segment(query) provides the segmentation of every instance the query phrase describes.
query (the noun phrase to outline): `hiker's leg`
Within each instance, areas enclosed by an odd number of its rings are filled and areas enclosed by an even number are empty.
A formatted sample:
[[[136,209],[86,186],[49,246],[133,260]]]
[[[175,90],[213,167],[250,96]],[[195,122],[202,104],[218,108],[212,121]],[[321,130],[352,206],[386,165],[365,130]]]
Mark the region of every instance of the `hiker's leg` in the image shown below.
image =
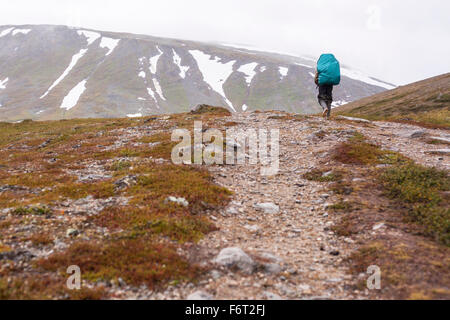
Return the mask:
[[[327,119],[329,119],[331,114],[331,109],[332,101],[327,101]]]
[[[327,110],[327,104],[325,100],[320,97],[319,96],[318,101],[320,106],[322,107],[323,111],[322,116],[325,117],[325,114]]]

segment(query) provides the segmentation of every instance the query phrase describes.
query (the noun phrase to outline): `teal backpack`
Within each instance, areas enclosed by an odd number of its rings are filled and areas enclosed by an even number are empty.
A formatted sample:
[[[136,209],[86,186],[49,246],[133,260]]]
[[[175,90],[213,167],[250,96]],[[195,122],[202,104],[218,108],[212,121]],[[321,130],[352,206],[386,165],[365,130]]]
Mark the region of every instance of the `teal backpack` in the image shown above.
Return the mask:
[[[319,59],[317,63],[317,70],[319,74],[319,85],[339,85],[341,76],[340,73],[340,65],[338,61],[333,54],[322,54]]]

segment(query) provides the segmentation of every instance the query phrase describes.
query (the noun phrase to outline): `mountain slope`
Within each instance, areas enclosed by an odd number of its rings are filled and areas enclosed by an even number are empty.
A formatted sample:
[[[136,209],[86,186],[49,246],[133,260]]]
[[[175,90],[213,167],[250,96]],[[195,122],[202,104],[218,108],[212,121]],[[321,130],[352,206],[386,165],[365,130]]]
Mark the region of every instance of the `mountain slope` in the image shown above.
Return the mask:
[[[186,111],[198,103],[228,106],[229,110],[240,111],[251,109],[274,109],[307,114],[318,112],[320,108],[316,102],[316,88],[312,80],[315,62],[310,59],[267,52],[259,52],[242,48],[121,33],[104,32],[58,26],[38,25],[0,27],[0,120],[40,119],[38,120],[83,117],[119,117],[180,112]],[[335,91],[335,100],[340,104],[372,95],[394,87],[389,84],[367,77],[344,67],[342,83]]]
[[[450,129],[450,73],[428,79],[369,97],[347,104],[336,109],[337,113],[366,118],[372,120],[389,120],[412,121],[429,125],[442,126]]]

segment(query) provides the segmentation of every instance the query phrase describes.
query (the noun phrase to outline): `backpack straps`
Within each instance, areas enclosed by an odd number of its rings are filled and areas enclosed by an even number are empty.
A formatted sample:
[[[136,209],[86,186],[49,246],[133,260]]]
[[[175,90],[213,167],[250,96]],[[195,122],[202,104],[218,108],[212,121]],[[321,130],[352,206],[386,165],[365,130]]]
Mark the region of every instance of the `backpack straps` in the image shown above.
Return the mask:
[[[315,78],[314,81],[317,86],[319,86],[319,72],[316,70]]]

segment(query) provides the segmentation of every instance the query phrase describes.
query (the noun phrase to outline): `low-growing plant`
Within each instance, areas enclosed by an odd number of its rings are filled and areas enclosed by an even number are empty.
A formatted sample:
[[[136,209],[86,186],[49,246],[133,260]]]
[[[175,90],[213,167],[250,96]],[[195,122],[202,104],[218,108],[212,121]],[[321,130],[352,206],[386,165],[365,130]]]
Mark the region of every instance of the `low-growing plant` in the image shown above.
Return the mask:
[[[338,181],[343,178],[342,177],[342,173],[337,171],[326,172],[322,170],[318,169],[314,169],[302,175],[304,178],[311,181],[326,182],[331,182]]]
[[[140,237],[136,239],[117,239],[106,243],[80,242],[75,243],[65,251],[40,260],[35,264],[45,270],[65,272],[68,265],[78,265],[83,272],[82,277],[90,281],[111,280],[121,277],[127,283],[138,286],[145,284],[150,288],[158,287],[173,279],[186,280],[191,280],[203,271],[199,267],[191,264],[185,259],[178,255],[174,246],[168,243],[163,243]]]
[[[19,207],[13,210],[11,214],[19,216],[26,215],[30,215],[47,216],[52,214],[52,210],[50,208],[43,206],[32,207],[34,206],[30,207]]]
[[[399,154],[388,150],[382,150],[379,146],[372,143],[368,143],[363,135],[359,133],[357,133],[347,141],[337,146],[332,155],[333,160],[346,164],[364,165],[387,164],[396,164],[394,163],[405,161],[405,158]]]
[[[427,234],[432,235],[445,244],[450,246],[450,209],[448,197],[441,195],[449,191],[450,185],[450,180],[446,171],[425,167],[411,162],[405,165],[395,166],[386,170],[380,175],[380,179],[384,186],[386,195],[393,199],[398,199],[407,205],[409,209],[410,217],[415,221],[424,226]]]

